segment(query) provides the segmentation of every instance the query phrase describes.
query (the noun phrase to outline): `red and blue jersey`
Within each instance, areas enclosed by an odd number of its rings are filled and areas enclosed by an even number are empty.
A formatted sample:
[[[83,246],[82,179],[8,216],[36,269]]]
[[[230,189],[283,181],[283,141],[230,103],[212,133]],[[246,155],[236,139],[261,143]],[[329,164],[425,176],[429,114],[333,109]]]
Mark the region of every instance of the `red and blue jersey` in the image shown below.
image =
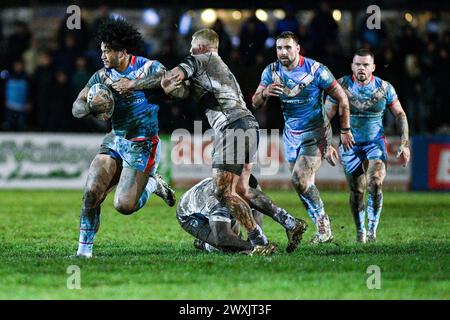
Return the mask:
[[[156,102],[161,98],[162,94],[161,90],[132,91],[124,95],[120,95],[110,86],[124,77],[133,80],[146,76],[148,74],[153,74],[164,69],[164,66],[159,61],[153,61],[143,57],[137,56],[132,56],[129,64],[126,70],[120,72],[113,68],[102,68],[95,73],[87,83],[88,88],[97,83],[102,83],[107,85],[111,90],[113,94],[115,102],[115,107],[112,119],[112,124],[113,132],[116,136],[123,137],[127,139],[143,139],[157,135],[159,130],[158,125],[158,118],[159,104]],[[149,64],[145,63],[152,62]]]
[[[278,60],[266,67],[262,74],[260,86],[265,87],[273,83],[279,83],[284,86],[283,93],[280,97],[285,123],[285,129],[293,132],[308,131],[324,126],[325,120],[323,109],[324,93],[334,87],[337,83],[334,77],[327,67],[315,60],[300,56],[299,65],[289,72]]]

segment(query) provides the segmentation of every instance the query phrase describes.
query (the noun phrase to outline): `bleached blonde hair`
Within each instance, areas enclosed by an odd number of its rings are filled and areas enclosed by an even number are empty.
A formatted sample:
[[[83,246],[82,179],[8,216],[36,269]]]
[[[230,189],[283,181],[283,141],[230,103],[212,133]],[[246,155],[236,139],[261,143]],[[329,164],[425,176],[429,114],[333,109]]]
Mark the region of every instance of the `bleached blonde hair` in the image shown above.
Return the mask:
[[[219,45],[219,37],[217,33],[213,30],[208,28],[204,28],[195,32],[192,37],[193,39],[197,39],[201,42],[205,42],[209,48],[216,49],[218,49]]]

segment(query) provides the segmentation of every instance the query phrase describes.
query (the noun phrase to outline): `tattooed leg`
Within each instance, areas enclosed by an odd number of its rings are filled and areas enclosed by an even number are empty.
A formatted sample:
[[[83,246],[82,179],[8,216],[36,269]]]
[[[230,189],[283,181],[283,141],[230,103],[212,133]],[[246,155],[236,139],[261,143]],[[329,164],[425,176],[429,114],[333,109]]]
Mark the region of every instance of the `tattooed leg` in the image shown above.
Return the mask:
[[[318,190],[314,183],[315,177],[315,173],[321,165],[321,157],[306,156],[300,155],[293,167],[291,181],[297,193],[305,207],[309,215],[315,224],[317,223],[317,218],[321,217],[325,214],[323,204]]]
[[[147,201],[148,195],[146,195],[145,188],[147,184],[149,178],[149,174],[142,172],[129,168],[123,168],[117,188],[114,200],[114,206],[116,210],[125,215],[129,215],[140,209],[145,203]]]
[[[248,235],[253,245],[265,245],[268,243],[267,239],[259,225],[255,221],[252,214],[252,210],[245,200],[240,197],[236,192],[236,188],[239,178],[236,174],[219,169],[214,169],[213,174],[216,196],[219,201],[223,203],[240,224],[248,231]]]
[[[77,254],[79,256],[91,257],[93,248],[94,237],[100,226],[100,205],[106,197],[108,190],[112,188],[117,182],[121,167],[119,162],[106,155],[97,155],[92,162],[89,171],[83,195],[82,206],[80,217],[80,229],[79,244]]]
[[[383,201],[382,186],[386,173],[384,161],[383,163],[381,160],[369,160],[367,172],[368,186],[368,229],[369,233],[376,234],[376,231],[381,213]]]
[[[356,227],[357,233],[365,234],[365,214],[364,195],[366,180],[365,176],[366,175],[362,174],[358,176],[346,175],[347,180],[350,190],[350,196],[349,201],[351,210]]]
[[[382,209],[383,201],[382,185],[386,174],[386,171],[384,162],[380,160],[369,160],[368,163],[367,175],[368,185],[368,204],[367,208],[368,220],[368,237],[370,236],[374,238],[370,240],[375,240],[377,227],[378,225]]]
[[[248,202],[251,208],[255,209],[270,217],[278,223],[282,225],[286,230],[292,230],[296,225],[296,219],[285,210],[275,205],[269,197],[265,194],[264,194],[260,188],[251,188],[249,185],[249,180],[251,173],[253,164],[245,164],[243,171],[239,179],[236,189],[238,194]]]

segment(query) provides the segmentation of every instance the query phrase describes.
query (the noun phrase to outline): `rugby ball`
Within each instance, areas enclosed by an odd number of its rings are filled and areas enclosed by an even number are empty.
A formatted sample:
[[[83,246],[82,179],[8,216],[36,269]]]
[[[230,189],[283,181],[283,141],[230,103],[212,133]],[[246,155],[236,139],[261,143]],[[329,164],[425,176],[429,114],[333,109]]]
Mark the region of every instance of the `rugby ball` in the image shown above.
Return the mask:
[[[107,99],[109,103],[99,106],[95,106],[93,114],[97,119],[102,120],[109,120],[112,116],[114,109],[115,104],[113,95],[111,91],[105,84],[101,83],[97,83],[90,87],[87,97],[87,103],[91,102],[97,94],[99,94]]]

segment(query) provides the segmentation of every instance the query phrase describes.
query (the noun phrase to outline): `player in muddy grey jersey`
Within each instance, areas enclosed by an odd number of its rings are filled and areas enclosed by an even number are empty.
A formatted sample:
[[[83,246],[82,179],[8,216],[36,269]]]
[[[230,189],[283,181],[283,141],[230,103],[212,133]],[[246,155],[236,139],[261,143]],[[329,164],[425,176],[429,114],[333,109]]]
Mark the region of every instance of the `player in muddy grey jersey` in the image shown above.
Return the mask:
[[[182,197],[177,208],[176,215],[181,227],[190,234],[195,237],[194,246],[199,249],[203,249],[207,251],[244,252],[250,253],[252,252],[266,255],[275,252],[276,246],[270,246],[266,248],[256,248],[248,241],[243,240],[240,236],[240,225],[230,213],[226,207],[215,198],[213,178],[206,178],[198,183],[186,192]],[[262,214],[253,209],[253,216],[260,226],[262,222]],[[252,175],[249,182],[252,187],[258,188],[257,180]]]
[[[176,67],[160,78],[150,76],[131,81],[125,80],[118,84],[118,90],[124,92],[146,88],[152,88],[160,85],[168,95],[180,98],[185,98],[189,95],[204,111],[211,126],[215,131],[213,162],[213,179],[215,187],[215,194],[217,198],[241,224],[248,232],[253,245],[267,245],[268,241],[263,232],[252,216],[252,208],[270,216],[278,217],[278,222],[285,227],[289,241],[287,251],[291,252],[298,246],[301,236],[306,228],[306,224],[289,214],[285,210],[274,205],[264,193],[249,186],[249,179],[255,159],[259,137],[259,126],[251,112],[246,107],[239,85],[234,76],[218,54],[219,37],[213,29],[203,29],[194,33],[191,44],[190,55]],[[183,85],[187,79],[190,87]]]

